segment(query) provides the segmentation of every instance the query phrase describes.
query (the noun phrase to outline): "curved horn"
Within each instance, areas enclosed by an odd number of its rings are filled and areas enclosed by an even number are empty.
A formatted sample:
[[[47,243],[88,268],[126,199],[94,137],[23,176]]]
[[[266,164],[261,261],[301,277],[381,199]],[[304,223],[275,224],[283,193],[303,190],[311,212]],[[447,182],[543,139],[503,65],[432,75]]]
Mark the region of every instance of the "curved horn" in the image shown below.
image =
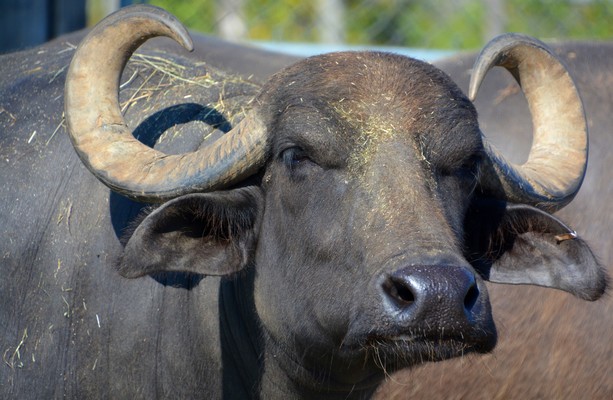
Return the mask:
[[[523,35],[515,34],[506,34],[493,39],[482,51],[475,62],[469,88],[469,98],[474,101],[479,87],[488,71],[494,66],[502,66],[512,74],[520,85],[527,100],[532,117],[533,129],[533,142],[527,161],[521,165],[515,165],[507,161],[502,154],[486,142],[485,146],[491,163],[490,168],[485,168],[480,184],[484,190],[513,202],[531,204],[550,211],[558,210],[571,201],[581,186],[587,165],[588,147],[587,127],[582,102],[572,79],[562,62],[540,41]]]
[[[121,113],[119,105],[119,81],[125,65],[135,49],[151,37],[167,35],[191,51],[193,47],[188,32],[172,15],[157,7],[140,5],[127,7],[109,16],[96,26],[80,44],[71,63],[66,79],[65,94],[65,112],[68,131],[76,151],[83,162],[96,177],[113,190],[138,201],[161,202],[187,193],[213,190],[233,184],[256,172],[265,160],[266,146],[265,128],[253,111],[231,131],[210,145],[195,152],[179,155],[168,155],[148,147],[136,140],[127,126]]]

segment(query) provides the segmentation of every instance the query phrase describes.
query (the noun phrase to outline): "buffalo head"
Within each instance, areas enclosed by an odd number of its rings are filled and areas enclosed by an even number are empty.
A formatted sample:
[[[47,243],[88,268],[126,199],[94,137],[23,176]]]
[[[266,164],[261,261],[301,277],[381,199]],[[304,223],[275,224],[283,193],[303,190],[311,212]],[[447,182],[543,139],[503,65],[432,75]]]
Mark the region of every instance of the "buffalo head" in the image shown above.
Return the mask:
[[[526,283],[562,289],[589,300],[599,297],[604,289],[604,276],[587,246],[565,224],[546,212],[558,210],[573,198],[583,180],[587,158],[587,132],[581,101],[564,66],[540,41],[511,34],[495,40],[484,49],[474,68],[469,97],[474,98],[485,73],[495,64],[507,68],[520,82],[533,114],[534,142],[526,164],[513,165],[483,139],[474,105],[446,75],[429,64],[396,55],[374,52],[336,53],[308,58],[274,75],[262,89],[246,118],[222,138],[194,153],[168,156],[135,141],[118,108],[118,80],[131,53],[148,38],[166,34],[190,49],[190,37],[175,19],[159,9],[138,7],[121,10],[97,26],[79,46],[66,82],[66,117],[73,144],[88,169],[113,190],[137,200],[163,203],[143,219],[127,243],[118,271],[129,278],[161,271],[180,271],[208,275],[229,275],[245,269],[253,271],[250,298],[267,343],[263,357],[301,387],[362,388],[379,382],[385,371],[472,352],[488,352],[495,346],[496,336],[484,280],[506,283]]]

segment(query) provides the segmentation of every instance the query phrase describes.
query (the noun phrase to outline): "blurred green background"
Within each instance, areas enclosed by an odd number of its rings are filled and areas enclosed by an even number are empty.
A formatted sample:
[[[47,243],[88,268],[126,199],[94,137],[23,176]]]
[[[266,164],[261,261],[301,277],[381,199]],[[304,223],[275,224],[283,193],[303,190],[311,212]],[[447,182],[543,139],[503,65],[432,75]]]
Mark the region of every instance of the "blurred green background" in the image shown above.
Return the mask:
[[[172,12],[191,29],[234,41],[257,41],[293,43],[297,42],[337,45],[394,46],[430,49],[446,49],[453,50],[478,48],[497,34],[512,31],[525,33],[545,40],[556,39],[613,39],[613,0],[319,0],[0,0],[0,53],[30,47],[44,42],[64,33],[90,26],[120,7],[133,3],[148,3],[160,6]]]
[[[363,0],[149,0],[150,4],[158,5],[172,12],[191,29],[234,40],[251,40],[381,45],[449,49],[478,48],[497,34],[511,31],[524,33],[543,39],[609,39],[613,37],[613,0]]]

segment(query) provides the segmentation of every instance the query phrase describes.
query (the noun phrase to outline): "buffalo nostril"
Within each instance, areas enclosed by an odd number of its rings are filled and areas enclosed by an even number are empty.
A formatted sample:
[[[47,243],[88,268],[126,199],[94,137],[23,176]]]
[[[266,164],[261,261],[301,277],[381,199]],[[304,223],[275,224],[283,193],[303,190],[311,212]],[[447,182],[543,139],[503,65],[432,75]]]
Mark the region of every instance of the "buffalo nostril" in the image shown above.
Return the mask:
[[[385,280],[382,286],[385,292],[401,306],[406,306],[412,304],[415,300],[415,296],[413,292],[406,282],[403,281],[394,277],[390,277]]]
[[[464,299],[464,306],[466,311],[471,311],[473,307],[476,303],[479,296],[479,288],[478,290],[477,285],[474,281],[468,290]]]

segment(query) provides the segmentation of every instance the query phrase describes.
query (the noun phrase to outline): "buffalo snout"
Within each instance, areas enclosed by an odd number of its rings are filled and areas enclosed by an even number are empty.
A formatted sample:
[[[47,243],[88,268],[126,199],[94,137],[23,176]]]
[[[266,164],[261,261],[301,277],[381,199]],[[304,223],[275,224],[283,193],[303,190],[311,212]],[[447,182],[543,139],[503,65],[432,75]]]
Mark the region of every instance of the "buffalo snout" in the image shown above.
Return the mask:
[[[493,348],[497,339],[486,289],[482,280],[476,277],[473,271],[467,267],[454,265],[412,265],[402,267],[392,272],[384,272],[377,281],[383,304],[383,313],[388,324],[395,327],[397,337],[418,336],[434,341],[457,340],[467,342],[475,351],[486,352]]]

